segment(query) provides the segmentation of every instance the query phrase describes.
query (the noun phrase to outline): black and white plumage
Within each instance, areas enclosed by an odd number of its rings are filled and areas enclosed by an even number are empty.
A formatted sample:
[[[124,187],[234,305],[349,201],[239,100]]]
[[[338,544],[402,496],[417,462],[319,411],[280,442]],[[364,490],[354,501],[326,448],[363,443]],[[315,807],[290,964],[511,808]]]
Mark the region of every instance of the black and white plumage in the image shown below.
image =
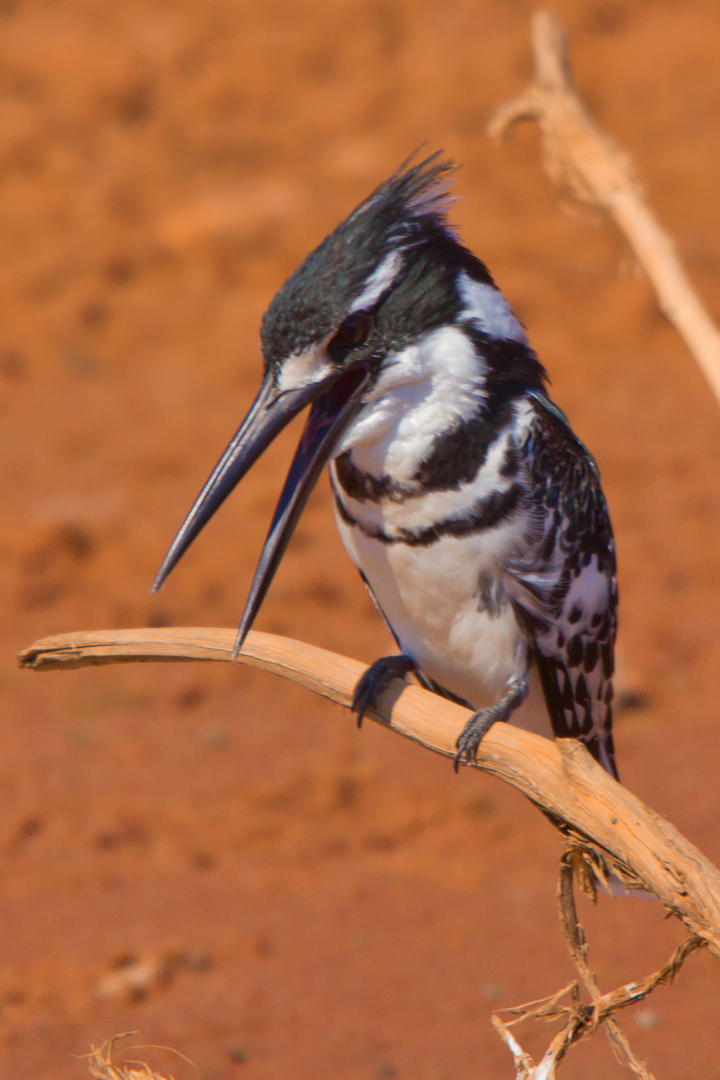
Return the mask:
[[[261,340],[266,373],[256,402],[197,500],[171,548],[155,583],[159,586],[201,528],[277,433],[307,404],[312,408],[272,523],[241,624],[239,643],[250,628],[308,495],[325,464],[329,461],[338,527],[347,552],[361,572],[402,653],[377,661],[358,685],[355,703],[359,718],[391,677],[413,670],[423,685],[478,710],[458,741],[458,760],[470,760],[490,723],[508,719],[527,695],[531,667],[537,667],[555,735],[579,737],[604,767],[615,776],[611,708],[617,593],[613,535],[594,460],[545,393],[546,375],[515,316],[483,264],[460,243],[446,222],[451,166],[434,156],[419,164],[404,166],[369,197],[311,254],[275,296],[262,322]]]

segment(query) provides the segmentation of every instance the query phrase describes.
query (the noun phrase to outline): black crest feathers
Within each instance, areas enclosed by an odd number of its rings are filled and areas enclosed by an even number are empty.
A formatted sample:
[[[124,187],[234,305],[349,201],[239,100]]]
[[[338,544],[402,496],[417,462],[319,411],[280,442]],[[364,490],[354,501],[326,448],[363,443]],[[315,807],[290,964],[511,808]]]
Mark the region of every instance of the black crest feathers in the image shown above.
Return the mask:
[[[414,155],[355,209],[304,261],[274,297],[262,321],[261,342],[266,364],[272,366],[282,362],[286,356],[319,342],[337,326],[372,274],[392,252],[413,248],[431,235],[450,235],[445,215],[453,200],[449,192],[456,166],[438,152],[413,165]]]
[[[431,219],[435,225],[447,227],[446,214],[457,198],[450,194],[456,167],[451,160],[443,158],[440,150],[414,165],[415,152],[349,216],[344,225],[350,226],[366,214],[377,226],[382,227],[386,215],[391,216],[390,229],[394,223],[398,231],[411,228],[414,222]]]

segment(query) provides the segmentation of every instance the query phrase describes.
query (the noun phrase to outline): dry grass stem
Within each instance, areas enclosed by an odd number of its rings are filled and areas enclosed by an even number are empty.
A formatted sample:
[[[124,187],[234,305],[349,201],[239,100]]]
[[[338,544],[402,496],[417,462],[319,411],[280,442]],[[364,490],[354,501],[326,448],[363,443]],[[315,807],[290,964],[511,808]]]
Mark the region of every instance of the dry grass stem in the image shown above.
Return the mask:
[[[542,132],[545,169],[553,182],[581,202],[602,209],[612,218],[625,236],[654,288],[662,311],[678,330],[698,363],[720,403],[720,332],[696,292],[675,250],[673,242],[657,221],[649,207],[630,159],[615,143],[596,126],[574,88],[567,59],[565,34],[556,19],[549,12],[538,12],[533,23],[535,82],[517,98],[499,107],[490,119],[487,132],[494,138],[502,138],[514,123],[526,119],[536,120]]]
[[[172,1076],[165,1078],[143,1062],[126,1062],[121,1065],[115,1065],[112,1060],[116,1044],[120,1040],[136,1034],[132,1031],[118,1034],[107,1040],[99,1047],[92,1046],[87,1056],[89,1073],[97,1080],[173,1080]]]

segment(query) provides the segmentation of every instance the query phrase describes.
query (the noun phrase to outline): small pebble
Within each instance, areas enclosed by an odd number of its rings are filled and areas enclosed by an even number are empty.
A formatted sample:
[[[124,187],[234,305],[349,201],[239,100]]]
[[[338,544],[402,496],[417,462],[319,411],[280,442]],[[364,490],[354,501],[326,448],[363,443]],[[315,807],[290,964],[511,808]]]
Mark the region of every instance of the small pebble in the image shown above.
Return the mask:
[[[506,989],[502,984],[491,982],[483,984],[480,988],[481,992],[486,999],[490,1001],[497,1001],[505,995]]]
[[[661,1022],[660,1018],[656,1011],[649,1007],[646,1007],[639,1010],[635,1017],[635,1021],[638,1027],[649,1030],[655,1029],[660,1026]]]

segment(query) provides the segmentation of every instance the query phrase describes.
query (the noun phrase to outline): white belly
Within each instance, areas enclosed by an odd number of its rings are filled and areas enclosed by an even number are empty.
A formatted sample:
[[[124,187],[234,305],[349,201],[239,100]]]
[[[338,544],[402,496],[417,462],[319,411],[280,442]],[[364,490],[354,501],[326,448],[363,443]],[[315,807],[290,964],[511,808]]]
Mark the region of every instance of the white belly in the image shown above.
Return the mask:
[[[337,524],[347,552],[366,577],[383,614],[398,639],[403,652],[412,657],[424,673],[478,709],[497,700],[509,681],[522,675],[527,669],[526,645],[509,602],[499,611],[487,612],[480,601],[480,574],[498,572],[498,556],[510,541],[503,528],[462,538],[444,537],[426,547],[381,543],[337,517]]]

